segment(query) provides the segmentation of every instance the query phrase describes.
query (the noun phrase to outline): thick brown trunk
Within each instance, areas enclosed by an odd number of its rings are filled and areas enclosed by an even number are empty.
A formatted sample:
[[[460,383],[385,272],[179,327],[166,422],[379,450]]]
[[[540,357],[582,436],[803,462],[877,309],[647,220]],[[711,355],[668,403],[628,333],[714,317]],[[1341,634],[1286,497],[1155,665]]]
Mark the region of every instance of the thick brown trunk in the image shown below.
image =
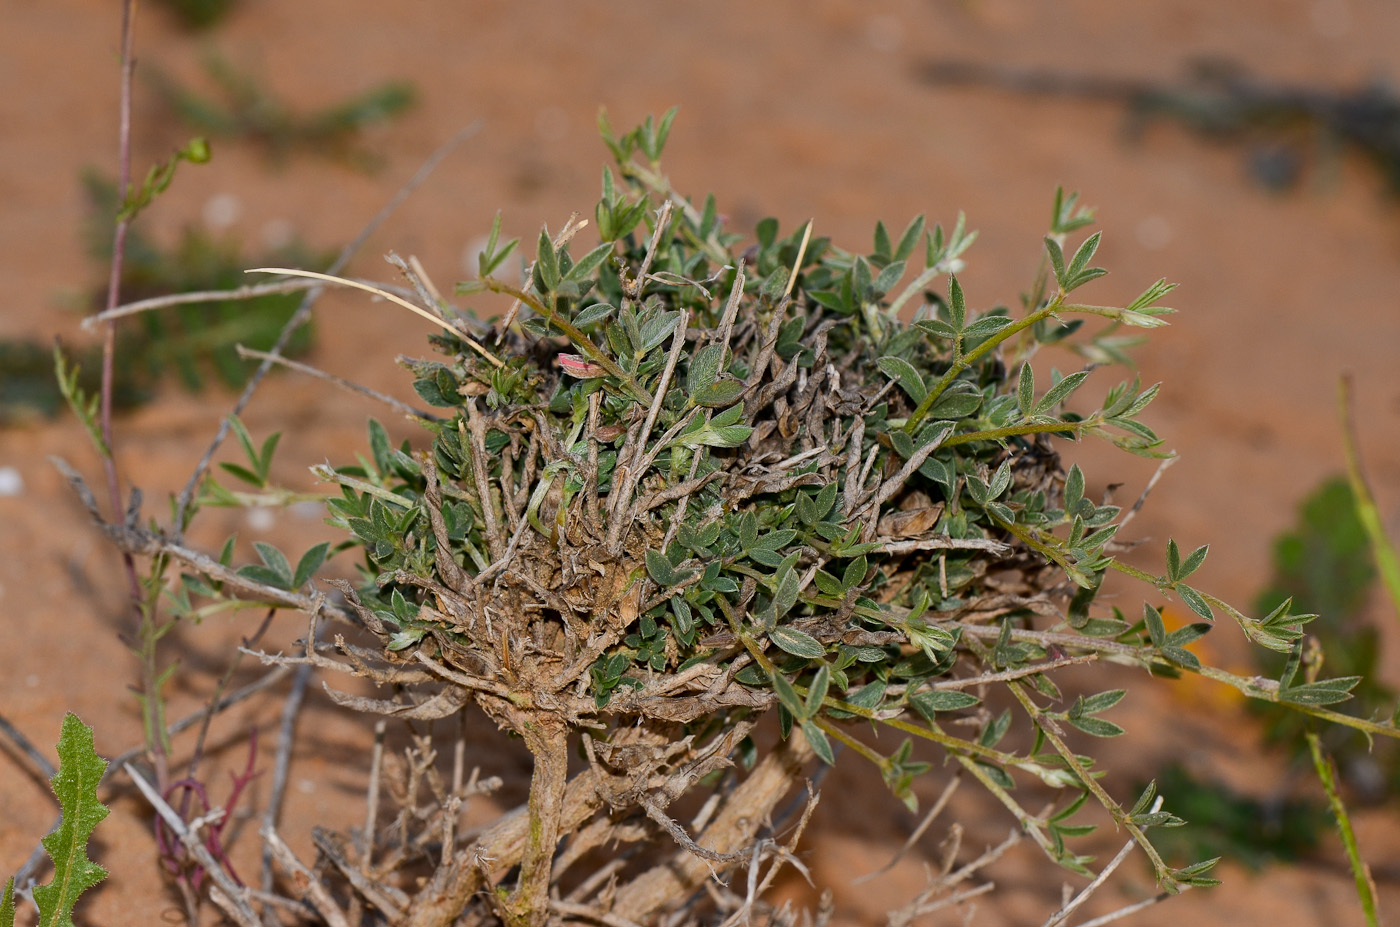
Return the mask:
[[[726,800],[722,809],[696,841],[701,846],[719,853],[733,853],[751,845],[762,827],[766,825],[774,809],[799,779],[814,753],[799,730],[794,730],[787,741],[764,758]],[[611,912],[628,921],[640,923],[668,904],[689,898],[714,871],[725,868],[681,848],[664,864],[655,867],[618,889]]]

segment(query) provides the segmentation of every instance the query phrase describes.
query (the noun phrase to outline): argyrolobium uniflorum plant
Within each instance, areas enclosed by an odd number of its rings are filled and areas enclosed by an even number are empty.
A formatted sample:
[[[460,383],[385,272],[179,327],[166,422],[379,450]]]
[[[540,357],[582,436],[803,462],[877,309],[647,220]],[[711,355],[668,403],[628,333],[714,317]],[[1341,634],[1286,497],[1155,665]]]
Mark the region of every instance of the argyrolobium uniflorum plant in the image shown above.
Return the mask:
[[[1075,813],[1092,799],[1144,850],[1163,889],[1206,884],[1210,861],[1173,869],[1153,849],[1148,829],[1180,823],[1150,789],[1122,804],[1094,764],[1094,739],[1124,733],[1104,715],[1125,696],[1121,688],[1066,697],[1051,677],[1060,667],[1109,660],[1167,675],[1194,671],[1309,714],[1390,735],[1395,726],[1345,717],[1324,707],[1346,698],[1355,678],[1323,680],[1301,655],[1303,617],[1280,610],[1253,620],[1187,583],[1207,554],[1167,545],[1165,571],[1156,576],[1115,560],[1121,509],[1089,498],[1080,467],[1061,468],[1056,442],[1100,437],[1135,455],[1162,456],[1160,439],[1139,418],[1158,390],[1125,380],[1086,398],[1097,365],[1122,360],[1121,326],[1161,326],[1170,285],[1157,281],[1125,308],[1089,305],[1078,292],[1105,271],[1091,265],[1100,235],[1067,244],[1091,219],[1073,197],[1056,194],[1042,272],[1018,310],[977,310],[955,277],[976,234],[915,220],[897,236],[878,223],[871,252],[848,252],[804,226],[783,234],[770,218],[749,238],[726,230],[713,197],[697,207],[673,192],[658,166],[671,115],[618,137],[601,121],[618,173],[606,169],[594,220],[542,235],[518,273],[497,219],[465,296],[505,295],[506,316],[490,327],[454,310],[402,261],[422,312],[442,323],[437,358],[405,361],[433,415],[417,415],[430,440],[395,447],[376,422],[361,465],[317,470],[342,486],[331,519],[364,548],[365,584],[338,587],[381,648],[340,643],[341,667],[400,687],[391,699],[340,698],[359,708],[417,720],[449,717],[473,704],[530,748],[535,763],[527,807],[474,834],[452,831],[459,791],[430,783],[428,759],[403,799],[419,812],[397,819],[393,853],[353,866],[319,841],[359,897],[393,924],[505,923],[538,925],[564,916],[628,925],[679,907],[695,922],[741,917],[784,862],[798,865],[780,812],[795,783],[843,750],[874,762],[896,796],[914,808],[913,780],[931,766],[913,751],[924,740],[998,799],[1052,860],[1087,875],[1091,859],[1068,844],[1091,829]],[[1293,655],[1280,679],[1243,678],[1203,665],[1188,648],[1223,611],[1257,644]],[[1141,578],[1160,598],[1134,619],[1094,602],[1109,570]],[[270,547],[242,583],[292,589],[306,578]],[[1069,345],[1086,364],[1066,374],[1031,362],[1043,344]],[[1168,632],[1159,605],[1172,595],[1201,620]],[[750,886],[705,892],[711,873],[747,865]],[[1038,780],[1064,795],[1048,812],[1016,790]]]

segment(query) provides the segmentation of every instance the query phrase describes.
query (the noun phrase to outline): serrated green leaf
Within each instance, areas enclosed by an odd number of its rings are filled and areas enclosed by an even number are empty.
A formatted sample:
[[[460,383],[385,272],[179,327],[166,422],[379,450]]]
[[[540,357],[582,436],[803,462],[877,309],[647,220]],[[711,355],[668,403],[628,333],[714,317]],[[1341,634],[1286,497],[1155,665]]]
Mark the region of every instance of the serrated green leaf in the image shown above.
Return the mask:
[[[98,799],[96,789],[108,764],[95,753],[92,730],[71,712],[65,715],[57,748],[60,764],[51,782],[62,812],[60,825],[41,842],[54,862],[54,873],[50,883],[35,888],[33,894],[39,913],[39,927],[73,927],[72,910],[81,893],[99,883],[107,874],[105,868],[87,859],[86,850],[92,831],[109,813]]]
[[[15,914],[14,887],[14,878],[10,877],[0,895],[0,927],[14,927]]]

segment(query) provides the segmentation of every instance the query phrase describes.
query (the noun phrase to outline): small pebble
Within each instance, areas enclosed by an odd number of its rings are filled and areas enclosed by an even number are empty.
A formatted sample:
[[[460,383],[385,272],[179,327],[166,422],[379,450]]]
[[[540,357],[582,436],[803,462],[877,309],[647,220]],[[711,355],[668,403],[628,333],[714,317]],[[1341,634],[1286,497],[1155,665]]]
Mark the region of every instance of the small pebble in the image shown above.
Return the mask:
[[[0,497],[8,497],[19,496],[23,491],[24,486],[22,477],[19,470],[14,467],[6,466],[0,468]]]

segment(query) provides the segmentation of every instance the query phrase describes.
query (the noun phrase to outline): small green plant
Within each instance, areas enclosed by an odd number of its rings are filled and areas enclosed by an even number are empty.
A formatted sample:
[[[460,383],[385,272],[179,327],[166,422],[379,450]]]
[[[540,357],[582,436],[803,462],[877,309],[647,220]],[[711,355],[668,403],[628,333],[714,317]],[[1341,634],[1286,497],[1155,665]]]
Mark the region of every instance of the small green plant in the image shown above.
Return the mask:
[[[713,197],[698,206],[675,195],[659,166],[674,112],[620,136],[599,120],[616,168],[606,169],[594,220],[600,243],[573,256],[577,222],[537,238],[521,277],[503,272],[516,248],[495,223],[464,296],[504,295],[512,302],[493,345],[404,265],[424,304],[395,299],[445,327],[431,342],[446,359],[406,359],[418,395],[446,418],[418,415],[432,442],[418,450],[370,422],[370,454],[355,465],[314,469],[341,488],[330,519],[364,552],[362,584],[338,586],[380,652],[345,644],[343,670],[379,681],[421,685],[407,700],[340,699],[358,708],[425,721],[476,705],[534,755],[527,819],[504,820],[445,856],[431,879],[407,896],[403,857],[346,887],[395,921],[448,924],[466,908],[509,925],[544,924],[560,882],[588,877],[571,869],[600,846],[633,848],[595,908],[599,915],[640,922],[696,893],[711,871],[743,861],[809,758],[832,764],[843,749],[874,764],[896,797],[914,808],[913,780],[931,768],[914,743],[932,746],[995,797],[1052,860],[1081,875],[1094,871],[1073,843],[1094,828],[1074,818],[1092,800],[1143,850],[1164,890],[1207,885],[1211,859],[1177,868],[1165,862],[1148,831],[1182,823],[1151,783],[1130,803],[1114,798],[1092,754],[1092,740],[1125,733],[1108,717],[1124,689],[1066,695],[1050,677],[1063,666],[1111,659],[1167,676],[1199,672],[1264,701],[1389,737],[1395,727],[1334,712],[1359,680],[1297,673],[1305,616],[1280,608],[1256,620],[1188,583],[1208,553],[1168,542],[1163,573],[1148,573],[1117,560],[1118,507],[1089,499],[1084,471],[1062,467],[1051,439],[1101,438],[1134,455],[1161,456],[1161,441],[1140,416],[1158,391],[1131,379],[1067,408],[1093,371],[1036,368],[1041,345],[1078,343],[1093,358],[1111,357],[1118,327],[1165,324],[1164,281],[1121,308],[1080,301],[1075,293],[1105,272],[1092,265],[1098,233],[1068,249],[1068,238],[1092,220],[1073,195],[1055,195],[1043,271],[1015,316],[1004,306],[978,312],[955,276],[976,233],[915,220],[898,234],[877,223],[870,251],[846,251],[805,225],[782,235],[775,220],[759,222],[752,242],[724,228]],[[1276,681],[1239,677],[1203,664],[1189,646],[1225,614],[1256,644],[1291,656]],[[1151,602],[1136,621],[1094,602],[1107,572],[1122,572],[1187,605],[1201,620],[1170,632]],[[236,572],[282,602],[302,571],[278,552]],[[685,794],[715,809],[692,837],[666,809]],[[1032,811],[1023,791],[1038,783],[1067,795],[1048,811]],[[430,821],[453,797],[440,789],[419,804],[409,819]],[[765,716],[775,720],[780,743],[760,750],[755,733]],[[904,739],[895,748],[859,735],[869,725]],[[574,749],[589,757],[585,772],[569,772]],[[1086,336],[1081,324],[1097,317],[1109,325]],[[751,770],[745,778],[722,773],[732,762]],[[989,708],[993,689],[1011,708]]]
[[[1082,301],[1078,292],[1106,272],[1092,264],[1101,235],[1081,233],[1093,216],[1062,190],[1054,197],[1042,268],[1019,308],[978,308],[957,277],[976,232],[915,218],[901,230],[877,222],[870,248],[854,250],[767,218],[747,237],[726,229],[713,196],[698,205],[675,193],[660,166],[674,111],[620,135],[599,119],[615,164],[603,170],[592,247],[575,248],[582,222],[539,234],[517,274],[499,216],[461,296],[505,311],[493,328],[447,303],[411,264],[396,260],[420,299],[376,291],[440,325],[435,357],[402,360],[430,413],[397,405],[425,430],[418,447],[371,420],[368,453],[354,463],[312,469],[339,490],[328,502],[330,522],[361,555],[359,584],[327,579],[341,597],[331,602],[309,584],[333,548],[319,544],[294,559],[266,543],[242,566],[230,541],[215,559],[182,546],[192,508],[180,502],[168,528],[132,515],[107,531],[125,550],[153,557],[139,596],[148,744],[164,756],[155,642],[178,620],[229,607],[299,608],[313,617],[303,656],[263,659],[339,670],[391,686],[380,698],[331,693],[343,705],[419,723],[476,708],[521,742],[534,759],[526,806],[474,832],[455,830],[460,803],[480,789],[435,774],[433,734],[417,736],[394,794],[402,812],[381,828],[373,792],[366,831],[351,842],[321,831],[316,845],[340,880],[324,885],[267,829],[264,840],[322,920],[343,923],[346,903],[396,924],[449,925],[464,917],[516,927],[540,927],[559,914],[608,923],[642,923],[676,911],[682,923],[739,922],[793,855],[803,826],[781,810],[813,765],[853,755],[873,764],[896,799],[916,808],[915,782],[939,758],[988,792],[1050,860],[1081,876],[1107,875],[1083,849],[1083,808],[1092,802],[1143,852],[1165,893],[1211,884],[1212,858],[1177,867],[1164,859],[1152,835],[1183,820],[1154,782],[1127,796],[1095,759],[1094,740],[1126,733],[1108,716],[1129,692],[1101,684],[1066,692],[1055,677],[1065,667],[1115,661],[1167,677],[1196,672],[1257,698],[1377,736],[1396,737],[1395,725],[1336,712],[1360,680],[1321,676],[1300,645],[1310,616],[1279,608],[1253,619],[1191,583],[1208,550],[1168,541],[1160,574],[1119,561],[1121,509],[1093,498],[1083,469],[1061,464],[1058,442],[1098,438],[1134,455],[1166,456],[1143,415],[1159,388],[1124,379],[1085,398],[1098,361],[1121,355],[1120,328],[1165,325],[1170,284],[1157,280],[1124,307]],[[1221,616],[1261,647],[1289,656],[1276,679],[1238,676],[1203,663],[1190,647]],[[260,442],[231,420],[248,462],[224,467],[253,494],[207,482],[198,503],[262,504],[277,494],[268,479],[276,435]],[[1133,619],[1096,599],[1110,571],[1140,579],[1153,597]],[[314,621],[330,616],[359,625],[364,636],[317,647]],[[1038,354],[1044,345],[1076,346],[1091,364],[1059,371]],[[1159,603],[1174,597],[1200,619],[1169,632]],[[750,868],[748,896],[709,881],[741,864]],[[165,579],[175,560],[189,569],[177,585]]]
[[[196,132],[216,138],[251,142],[263,148],[274,161],[281,161],[295,153],[309,153],[337,159],[363,169],[373,169],[379,163],[373,154],[361,146],[360,135],[366,128],[395,119],[414,105],[417,94],[411,82],[388,81],[323,109],[304,113],[295,110],[250,73],[238,69],[219,54],[210,54],[205,61],[205,72],[215,93],[207,95],[180,84],[159,72],[151,72],[151,82],[179,120]]]
[[[51,781],[62,815],[59,826],[41,841],[54,864],[53,876],[48,883],[33,888],[33,898],[39,912],[38,927],[73,927],[72,912],[80,896],[107,876],[107,870],[87,858],[87,849],[93,830],[110,812],[97,798],[97,787],[108,765],[95,752],[92,730],[75,715],[68,712],[63,722],[57,748],[60,764]],[[15,927],[15,884],[11,877],[0,896],[0,927]]]
[[[210,375],[229,388],[243,387],[251,367],[238,353],[238,345],[262,352],[270,348],[301,301],[301,293],[273,293],[246,300],[220,299],[174,305],[147,312],[124,326],[117,336],[117,351],[123,359],[114,376],[113,409],[126,411],[152,399],[161,380],[173,373],[184,388],[196,392],[205,388]],[[287,262],[326,266],[332,257],[298,242],[249,258],[235,239],[216,237],[199,228],[187,228],[171,248],[162,248],[133,229],[127,236],[121,291],[133,300],[182,293],[229,290],[244,282],[243,271],[250,264]],[[54,378],[54,347],[18,338],[0,342],[0,426],[55,415],[63,406],[63,388]],[[114,214],[122,210],[113,185],[91,174],[84,181],[93,209],[87,233],[91,257],[104,263],[111,258],[110,230]],[[63,348],[65,366],[59,379],[69,378],[89,397],[98,394],[102,350],[100,346],[76,345]],[[311,324],[299,328],[283,351],[295,357],[309,350],[315,334]]]
[[[194,30],[206,30],[216,25],[228,16],[238,5],[238,0],[159,0],[160,5],[169,10],[184,27]]]
[[[1263,612],[1282,607],[1295,608],[1322,616],[1309,627],[1319,652],[1327,655],[1327,670],[1358,678],[1353,712],[1360,715],[1390,714],[1396,707],[1396,693],[1377,678],[1380,641],[1377,627],[1365,620],[1364,609],[1376,578],[1367,533],[1358,515],[1358,499],[1346,479],[1333,477],[1318,487],[1300,504],[1298,524],[1274,541],[1274,574],[1268,587],[1259,594],[1256,607]],[[1373,803],[1394,790],[1400,770],[1400,753],[1392,743],[1369,743],[1366,738],[1346,736],[1341,730],[1324,731],[1324,744],[1362,796]],[[1297,714],[1256,702],[1252,707],[1264,722],[1268,740],[1286,745],[1300,763],[1310,754],[1304,736],[1308,723]],[[1286,654],[1259,654],[1257,662],[1262,672],[1276,676],[1286,664]]]

